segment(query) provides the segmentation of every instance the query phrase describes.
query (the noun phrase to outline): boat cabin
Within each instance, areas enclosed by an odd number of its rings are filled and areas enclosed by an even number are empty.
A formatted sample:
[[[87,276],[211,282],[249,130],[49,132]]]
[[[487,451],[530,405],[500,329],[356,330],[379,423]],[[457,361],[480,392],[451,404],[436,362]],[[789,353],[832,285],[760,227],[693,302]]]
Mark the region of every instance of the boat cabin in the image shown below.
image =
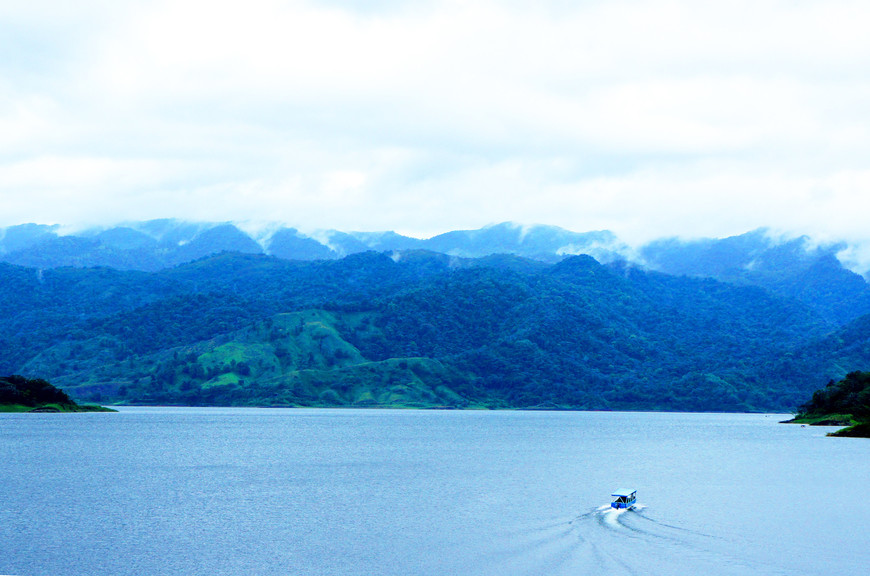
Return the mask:
[[[615,499],[611,502],[611,507],[617,509],[625,509],[630,508],[636,503],[636,490],[632,489],[620,489],[613,492],[611,496]]]

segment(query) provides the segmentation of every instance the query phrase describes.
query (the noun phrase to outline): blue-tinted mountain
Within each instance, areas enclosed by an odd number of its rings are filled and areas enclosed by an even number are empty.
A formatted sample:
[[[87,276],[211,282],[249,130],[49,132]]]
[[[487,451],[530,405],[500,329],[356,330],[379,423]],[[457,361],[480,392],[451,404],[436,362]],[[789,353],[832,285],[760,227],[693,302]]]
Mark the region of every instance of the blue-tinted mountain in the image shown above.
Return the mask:
[[[365,246],[367,250],[384,251],[392,250],[401,251],[429,248],[426,241],[415,238],[404,236],[391,231],[386,232],[352,232],[351,235]]]
[[[283,227],[257,241],[231,223],[193,223],[169,219],[128,223],[114,228],[84,231],[77,234],[58,235],[59,227],[28,224],[0,230],[0,261],[44,269],[66,266],[88,267],[101,266],[124,270],[156,271],[226,251],[270,254],[283,259],[306,261],[333,260],[368,251],[393,252],[396,258],[420,249],[462,259],[509,256],[553,264],[571,255],[585,254],[618,267],[625,261],[670,274],[714,279],[732,284],[759,286],[775,294],[808,304],[833,326],[842,325],[870,311],[870,288],[863,277],[844,267],[837,257],[844,244],[813,245],[805,238],[778,240],[762,229],[731,238],[688,241],[673,238],[654,241],[633,252],[609,231],[578,233],[551,226],[522,226],[506,222],[475,230],[453,231],[427,239],[410,238],[393,232],[350,232],[330,231],[307,235],[294,228]],[[453,266],[464,266],[456,259]]]
[[[325,234],[326,240],[326,245],[332,250],[335,256],[339,258],[353,254],[372,250],[371,246],[353,234],[335,230],[331,230]],[[386,249],[392,249],[391,247]]]
[[[156,219],[151,221],[128,223],[130,227],[140,231],[158,240],[161,245],[167,247],[172,247],[187,243],[203,231],[219,224],[198,222],[190,222],[174,219]]]
[[[847,374],[864,366],[870,366],[870,315],[865,315],[843,326],[832,333],[821,338],[811,340],[783,357],[774,369],[774,377],[780,378],[787,374],[792,374],[798,386],[809,388],[809,384],[814,381],[817,389],[822,383],[813,376],[817,374],[825,374],[829,380],[838,380],[844,378]]]
[[[140,248],[117,247],[111,242],[106,242],[97,237],[83,236],[61,236],[47,235],[40,240],[26,247],[4,255],[3,260],[9,263],[36,268],[55,268],[61,266],[90,267],[108,267],[118,269],[156,270],[168,264],[152,247]]]
[[[80,233],[58,236],[56,226],[22,225],[0,231],[0,260],[23,265],[49,268],[63,266],[106,266],[122,269],[156,270],[224,251],[255,253],[264,251],[260,244],[231,223],[193,223],[169,219],[130,223],[105,230],[86,230]],[[588,254],[603,262],[625,259],[629,250],[610,232],[575,233],[553,226],[520,226],[509,222],[478,229],[450,232],[423,240],[391,232],[345,232],[333,230],[309,236],[293,228],[280,228],[264,239],[265,252],[285,259],[300,260],[338,259],[353,254],[372,250],[380,252],[390,251],[426,250],[467,258],[475,258],[498,254],[508,254],[553,263],[569,255]]]
[[[331,248],[309,237],[302,235],[296,228],[281,228],[270,237],[267,247],[268,253],[282,259],[293,260],[322,260],[338,258],[338,254]]]
[[[188,241],[180,244],[170,254],[168,260],[175,264],[190,262],[197,259],[223,252],[234,252],[246,254],[258,254],[263,252],[262,247],[249,236],[231,224],[223,224],[201,231]]]
[[[30,248],[38,243],[57,236],[57,232],[58,226],[53,225],[22,224],[15,226],[9,227],[0,231],[0,254],[14,252]]]
[[[104,246],[120,250],[140,251],[153,250],[157,249],[160,244],[157,238],[146,233],[129,227],[125,227],[121,226],[98,232],[93,236],[96,241]]]
[[[475,260],[418,250],[358,253],[338,260],[293,261],[260,254],[224,253],[153,273],[89,268],[34,269],[0,264],[0,308],[6,327],[0,334],[0,372],[44,377],[81,399],[154,403],[322,405],[420,405],[705,410],[783,410],[796,406],[833,374],[820,357],[813,357],[813,344],[829,338],[829,325],[806,305],[757,287],[647,271],[627,264],[606,266],[587,256],[572,256],[552,265],[505,255]],[[783,362],[791,356],[805,371],[799,379]]]
[[[580,233],[571,232],[555,226],[523,226],[512,223],[502,223],[475,230],[465,230],[448,232],[423,241],[422,247],[433,251],[471,258],[500,253],[514,254],[528,258],[551,262],[555,262],[568,255],[589,254],[603,262],[626,258],[622,252],[626,249],[611,232],[603,231]]]
[[[775,240],[763,229],[742,235],[719,240],[713,239],[686,241],[678,239],[664,239],[647,244],[639,251],[647,266],[669,274],[711,278],[730,283],[759,286],[779,295],[796,299],[811,306],[830,322],[841,325],[870,312],[870,287],[863,277],[845,268],[836,256],[845,246],[840,244],[813,247],[805,237],[783,241]]]
[[[88,230],[78,234],[58,235],[55,227],[29,225],[6,229],[3,246],[5,250],[0,259],[8,263],[37,268],[55,268],[64,266],[87,267],[103,266],[123,270],[154,271],[222,252],[262,253],[262,246],[232,224],[196,225],[170,220],[159,220],[102,230]]]

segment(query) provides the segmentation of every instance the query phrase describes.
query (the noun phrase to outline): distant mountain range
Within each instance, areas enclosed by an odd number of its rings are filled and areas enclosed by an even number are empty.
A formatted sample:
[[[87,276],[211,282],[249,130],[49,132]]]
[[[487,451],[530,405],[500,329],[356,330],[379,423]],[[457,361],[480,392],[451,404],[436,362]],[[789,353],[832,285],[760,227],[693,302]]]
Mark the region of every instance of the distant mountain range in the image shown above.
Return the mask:
[[[609,232],[574,233],[554,227],[502,224],[477,230],[450,232],[424,241],[395,234],[327,232],[308,237],[289,227],[254,237],[232,224],[209,224],[159,220],[64,236],[52,226],[22,225],[0,231],[0,318],[0,373],[46,378],[79,399],[108,402],[242,405],[507,407],[702,410],[786,410],[797,406],[825,382],[870,365],[870,287],[863,277],[845,268],[836,257],[842,246],[813,246],[806,239],[776,240],[762,230],[720,240],[660,240],[632,250]]]
[[[106,266],[118,269],[154,271],[225,251],[266,254],[289,260],[318,260],[335,259],[370,250],[381,251],[428,250],[455,256],[472,258],[501,253],[507,253],[547,262],[555,262],[568,255],[588,254],[603,262],[624,259],[629,249],[611,233],[606,231],[578,233],[551,226],[522,226],[507,222],[475,230],[453,231],[424,240],[400,235],[394,232],[344,232],[332,230],[308,236],[291,227],[279,227],[255,238],[231,223],[193,223],[174,220],[155,220],[144,222],[135,222],[107,229],[92,229],[73,234],[59,234],[60,226],[26,224],[0,229],[0,261],[31,267],[51,268],[63,266]]]
[[[122,270],[157,271],[223,252],[271,255],[281,259],[303,261],[332,260],[367,251],[396,253],[396,257],[413,250],[424,250],[462,258],[479,258],[499,254],[508,254],[543,263],[555,263],[571,255],[587,254],[601,263],[626,262],[645,269],[669,274],[712,279],[739,285],[753,285],[808,304],[830,322],[841,325],[870,312],[870,287],[862,276],[844,267],[836,255],[847,247],[843,244],[813,245],[808,238],[776,239],[762,229],[723,239],[682,240],[677,238],[659,239],[633,250],[609,231],[575,232],[552,226],[503,223],[474,230],[451,231],[425,240],[390,232],[344,232],[332,230],[308,236],[291,227],[274,227],[267,234],[250,235],[231,223],[196,223],[166,219],[130,223],[112,228],[87,230],[74,234],[60,234],[60,226],[26,224],[0,229],[0,261],[40,269],[63,267],[106,267]]]

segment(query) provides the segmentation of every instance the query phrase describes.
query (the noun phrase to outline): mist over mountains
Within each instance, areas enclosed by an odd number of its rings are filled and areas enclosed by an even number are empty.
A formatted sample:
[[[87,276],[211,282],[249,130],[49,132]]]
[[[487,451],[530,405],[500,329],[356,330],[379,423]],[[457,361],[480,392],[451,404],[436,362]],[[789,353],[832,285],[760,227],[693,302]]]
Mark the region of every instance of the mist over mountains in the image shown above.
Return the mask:
[[[423,241],[393,233],[324,232],[313,237],[285,227],[252,236],[234,225],[159,220],[62,236],[57,227],[30,225],[10,227],[0,233],[0,309],[7,327],[0,335],[0,372],[47,378],[80,399],[148,403],[345,406],[384,405],[706,410],[786,410],[803,402],[819,385],[870,364],[870,287],[863,277],[845,268],[837,258],[841,245],[816,246],[804,238],[777,240],[761,230],[722,240],[684,241],[666,238],[632,250],[609,232],[576,233],[553,227],[501,224],[477,230],[449,232]]]
[[[780,295],[810,303],[825,318],[839,325],[870,312],[870,288],[863,277],[845,267],[836,256],[847,247],[845,243],[814,244],[806,237],[785,239],[773,237],[763,229],[724,239],[683,240],[676,238],[659,239],[637,248],[631,248],[609,231],[574,232],[553,226],[524,226],[508,222],[473,230],[452,231],[423,240],[390,232],[344,232],[333,230],[307,235],[291,227],[275,226],[251,235],[232,223],[203,223],[166,219],[131,223],[105,229],[91,229],[72,234],[61,234],[59,226],[27,224],[0,229],[0,261],[43,270],[65,266],[88,267],[102,266],[122,270],[156,271],[224,252],[271,255],[286,260],[333,260],[368,251],[401,253],[420,249],[463,258],[480,258],[498,254],[509,254],[540,262],[555,263],[571,255],[587,254],[602,263],[625,262],[654,272],[712,279],[735,284],[759,286]]]
[[[256,234],[248,234],[232,223],[195,223],[173,220],[143,221],[110,228],[86,230],[73,234],[60,234],[60,226],[27,224],[0,229],[0,260],[25,266],[49,268],[63,266],[108,266],[113,268],[153,271],[224,251],[247,253],[262,253],[290,260],[336,259],[364,251],[427,250],[462,257],[479,257],[500,253],[508,253],[552,263],[572,254],[588,254],[603,262],[624,259],[630,250],[608,231],[578,233],[551,226],[523,226],[511,223],[504,223],[475,230],[451,231],[425,240],[400,235],[394,232],[344,232],[332,230],[306,235],[291,227],[273,227]]]
[[[724,239],[685,240],[677,238],[658,239],[638,247],[630,247],[609,231],[574,232],[554,226],[538,225],[529,226],[508,222],[471,230],[450,231],[427,239],[414,238],[391,232],[348,232],[329,230],[306,234],[294,228],[281,225],[267,225],[251,233],[244,231],[247,227],[229,222],[192,222],[170,219],[126,223],[113,227],[88,229],[71,233],[59,225],[24,224],[0,229],[0,261],[31,267],[94,266],[153,271],[225,251],[266,254],[289,260],[339,259],[358,252],[424,250],[469,258],[505,253],[552,263],[570,255],[587,254],[604,263],[622,260],[667,273],[715,277],[731,280],[762,276],[766,270],[807,267],[824,258],[833,263],[848,247],[847,242],[815,244],[808,237],[786,238],[775,237],[763,229]]]

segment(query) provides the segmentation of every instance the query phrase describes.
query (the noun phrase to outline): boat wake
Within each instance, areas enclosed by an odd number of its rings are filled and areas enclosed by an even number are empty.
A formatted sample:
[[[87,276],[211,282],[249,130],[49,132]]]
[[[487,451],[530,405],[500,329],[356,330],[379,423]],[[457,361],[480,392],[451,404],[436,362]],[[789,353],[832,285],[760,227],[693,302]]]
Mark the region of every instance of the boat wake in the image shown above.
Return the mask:
[[[567,518],[555,518],[536,526],[521,529],[501,540],[511,544],[500,549],[498,559],[490,558],[483,573],[500,574],[538,574],[559,575],[564,574],[663,575],[701,573],[713,576],[741,574],[795,576],[795,572],[768,564],[746,553],[745,544],[740,539],[701,531],[659,518],[643,505],[618,510],[604,505]]]

